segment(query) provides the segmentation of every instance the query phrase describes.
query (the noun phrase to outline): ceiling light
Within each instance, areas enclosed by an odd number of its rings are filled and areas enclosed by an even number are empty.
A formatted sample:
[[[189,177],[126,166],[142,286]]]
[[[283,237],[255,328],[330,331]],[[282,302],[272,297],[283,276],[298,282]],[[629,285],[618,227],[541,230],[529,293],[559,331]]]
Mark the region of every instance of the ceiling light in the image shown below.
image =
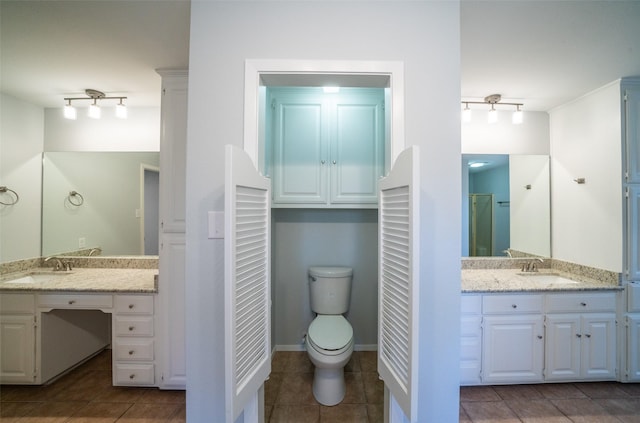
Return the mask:
[[[471,121],[471,110],[469,107],[468,103],[465,102],[465,107],[462,112],[462,122],[465,123],[470,123]]]
[[[340,91],[340,87],[334,86],[327,86],[323,87],[323,92],[326,93],[337,93]]]
[[[64,106],[64,117],[67,119],[76,120],[77,118],[77,111],[74,106],[72,106],[70,100],[69,103]]]
[[[119,102],[116,106],[116,117],[124,119],[127,118],[127,110],[126,105],[122,102],[128,97],[114,96],[106,96],[104,92],[92,89],[86,89],[85,93],[88,97],[82,97],[64,98],[64,100],[68,102],[64,108],[64,117],[68,119],[76,119],[77,115],[75,107],[72,105],[72,101],[90,100],[94,102],[88,108],[88,117],[95,119],[99,119],[101,115],[101,109],[98,101],[102,102],[106,100],[119,100]]]
[[[523,111],[519,108],[523,107],[523,103],[513,103],[501,102],[501,94],[492,94],[484,98],[484,101],[461,101],[465,106],[462,112],[462,121],[466,123],[470,121],[471,117],[471,110],[469,107],[470,104],[474,104],[489,105],[490,107],[487,118],[488,123],[496,123],[498,120],[498,112],[495,106],[515,106],[516,110],[513,112],[512,119],[512,124],[521,124],[523,121]]]
[[[122,119],[126,119],[127,117],[127,107],[122,102],[123,99],[121,97],[120,102],[120,103],[116,105],[115,112],[116,117]]]
[[[489,164],[488,162],[469,162],[468,165],[468,167],[473,168],[477,168],[485,166]]]
[[[97,105],[97,101],[98,100],[94,99],[94,103],[89,106],[88,111],[88,117],[95,119],[100,119],[101,115],[101,111],[99,106]]]
[[[513,112],[512,117],[512,123],[515,124],[522,124],[523,122],[523,113],[520,109],[520,105],[515,106],[517,107],[516,111]]]

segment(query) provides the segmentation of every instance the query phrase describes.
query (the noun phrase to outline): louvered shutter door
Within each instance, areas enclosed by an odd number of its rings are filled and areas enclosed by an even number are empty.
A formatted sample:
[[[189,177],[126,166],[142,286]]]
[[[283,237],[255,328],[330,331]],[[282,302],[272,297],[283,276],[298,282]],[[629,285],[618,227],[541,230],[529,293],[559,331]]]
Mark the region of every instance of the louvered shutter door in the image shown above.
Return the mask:
[[[247,154],[241,149],[228,145],[225,152],[225,364],[226,413],[227,422],[234,422],[256,394],[270,373],[270,180],[260,175]]]
[[[419,251],[419,152],[417,145],[403,151],[398,157],[388,176],[380,180],[379,188],[379,293],[378,370],[381,377],[407,418],[412,422],[417,418],[417,388],[418,340],[417,323],[418,319]]]

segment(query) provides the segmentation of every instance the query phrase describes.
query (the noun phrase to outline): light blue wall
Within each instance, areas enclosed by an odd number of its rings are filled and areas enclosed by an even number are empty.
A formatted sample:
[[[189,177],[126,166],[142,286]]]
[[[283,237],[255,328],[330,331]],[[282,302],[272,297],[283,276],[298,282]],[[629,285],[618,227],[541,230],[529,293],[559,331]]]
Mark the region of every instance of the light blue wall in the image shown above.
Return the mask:
[[[275,315],[273,326],[276,346],[294,348],[302,346],[302,337],[314,316],[310,308],[307,271],[310,266],[341,266],[352,267],[354,271],[350,309],[346,316],[353,327],[356,345],[377,345],[377,210],[323,210],[301,209],[274,209],[272,231],[273,255],[272,281],[275,291],[273,306]]]

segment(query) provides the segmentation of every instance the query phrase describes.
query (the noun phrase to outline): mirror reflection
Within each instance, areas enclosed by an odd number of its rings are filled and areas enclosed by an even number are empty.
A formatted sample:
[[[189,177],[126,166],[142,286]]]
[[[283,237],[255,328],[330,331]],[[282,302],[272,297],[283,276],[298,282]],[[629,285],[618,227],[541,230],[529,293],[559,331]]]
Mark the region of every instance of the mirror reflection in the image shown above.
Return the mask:
[[[463,182],[463,224],[462,255],[470,257],[524,255],[550,256],[550,209],[549,158],[545,155],[505,155],[465,154],[462,158]]]
[[[159,165],[159,152],[44,152],[43,157],[42,239],[42,255],[46,256],[71,251],[99,248],[103,255],[158,255]]]

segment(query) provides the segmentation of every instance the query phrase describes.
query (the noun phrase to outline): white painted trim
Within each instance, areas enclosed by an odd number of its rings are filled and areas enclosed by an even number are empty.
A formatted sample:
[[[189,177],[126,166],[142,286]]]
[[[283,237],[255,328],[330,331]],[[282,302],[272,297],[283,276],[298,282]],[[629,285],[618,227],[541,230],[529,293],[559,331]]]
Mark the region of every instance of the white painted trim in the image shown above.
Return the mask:
[[[145,224],[146,226],[145,217],[145,171],[147,170],[160,173],[160,167],[143,163],[140,163],[139,180],[139,195],[140,193],[139,202],[139,229],[140,235],[139,246],[141,255],[145,255]]]
[[[259,139],[259,92],[262,74],[321,75],[328,75],[333,74],[354,76],[363,75],[385,75],[389,77],[389,87],[391,91],[391,129],[390,164],[394,163],[396,158],[405,147],[404,114],[404,63],[400,61],[359,61],[337,60],[286,60],[264,59],[246,59],[245,64],[244,136],[244,149],[251,158],[255,166],[259,169],[258,160],[260,152]]]

